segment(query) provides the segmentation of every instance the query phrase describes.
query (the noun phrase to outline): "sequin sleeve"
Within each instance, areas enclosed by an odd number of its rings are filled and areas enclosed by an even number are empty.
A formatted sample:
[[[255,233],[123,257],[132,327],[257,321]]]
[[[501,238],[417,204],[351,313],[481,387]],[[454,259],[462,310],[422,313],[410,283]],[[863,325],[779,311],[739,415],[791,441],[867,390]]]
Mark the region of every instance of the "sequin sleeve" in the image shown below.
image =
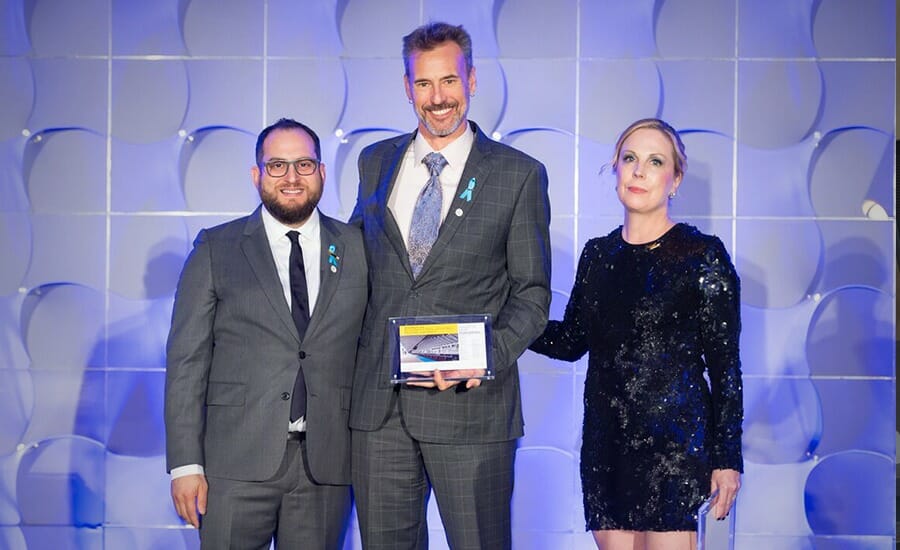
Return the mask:
[[[595,247],[596,239],[587,243],[580,258],[575,281],[562,321],[549,321],[542,335],[532,343],[529,349],[552,358],[568,361],[575,361],[582,357],[588,350],[588,336],[589,332],[587,311],[588,307],[586,290],[593,259],[592,251]]]
[[[743,411],[741,366],[739,352],[739,339],[741,327],[740,312],[740,281],[724,245],[714,236],[705,251],[700,280],[701,294],[701,334],[712,394],[714,430],[710,454],[713,468],[743,471],[741,444]]]

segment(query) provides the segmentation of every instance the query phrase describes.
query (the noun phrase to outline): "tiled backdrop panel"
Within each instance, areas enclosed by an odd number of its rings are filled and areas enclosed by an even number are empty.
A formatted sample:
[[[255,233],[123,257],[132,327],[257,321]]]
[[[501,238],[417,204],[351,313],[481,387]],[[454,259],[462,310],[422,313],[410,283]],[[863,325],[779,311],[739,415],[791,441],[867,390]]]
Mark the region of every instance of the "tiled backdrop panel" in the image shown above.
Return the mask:
[[[0,0],[0,548],[198,548],[195,532],[181,528],[169,502],[162,420],[164,344],[177,275],[197,229],[246,213],[257,203],[249,177],[254,137],[261,127],[284,115],[307,122],[321,134],[328,177],[322,210],[345,220],[355,201],[357,153],[368,143],[411,129],[414,119],[401,88],[400,36],[431,18],[463,23],[474,37],[478,84],[470,116],[496,137],[545,161],[551,178],[554,316],[561,316],[580,249],[587,238],[608,232],[622,218],[610,175],[598,175],[618,131],[637,117],[662,116],[684,131],[691,167],[673,208],[677,217],[723,237],[743,280],[746,475],[737,510],[737,549],[892,548],[894,531],[895,277],[894,144],[895,3],[889,0],[495,0],[309,0],[158,0]],[[519,448],[514,506],[515,547],[521,549],[587,549],[593,541],[584,533],[578,467],[585,361],[566,365],[527,352],[521,362],[527,433]],[[430,503],[433,548],[445,547],[435,503]],[[354,523],[346,547],[360,547]]]

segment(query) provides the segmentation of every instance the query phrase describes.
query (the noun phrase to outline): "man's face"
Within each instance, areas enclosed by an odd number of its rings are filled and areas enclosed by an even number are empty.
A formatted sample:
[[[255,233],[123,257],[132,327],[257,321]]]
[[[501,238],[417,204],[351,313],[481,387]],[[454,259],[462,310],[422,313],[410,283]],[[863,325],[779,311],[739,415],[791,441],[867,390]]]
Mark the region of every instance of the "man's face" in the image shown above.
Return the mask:
[[[466,123],[470,95],[474,93],[476,84],[474,68],[467,72],[464,58],[461,48],[454,42],[448,41],[429,51],[414,51],[408,62],[409,74],[404,76],[404,82],[408,98],[413,102],[414,110],[419,121],[419,130],[433,148],[438,150],[466,131]]]
[[[314,140],[304,131],[297,129],[278,129],[271,132],[266,138],[263,145],[262,165],[251,168],[252,180],[266,209],[278,220],[288,226],[299,227],[309,218],[321,198],[325,176],[325,166],[317,161]],[[298,175],[298,168],[301,172],[312,171],[309,175]]]

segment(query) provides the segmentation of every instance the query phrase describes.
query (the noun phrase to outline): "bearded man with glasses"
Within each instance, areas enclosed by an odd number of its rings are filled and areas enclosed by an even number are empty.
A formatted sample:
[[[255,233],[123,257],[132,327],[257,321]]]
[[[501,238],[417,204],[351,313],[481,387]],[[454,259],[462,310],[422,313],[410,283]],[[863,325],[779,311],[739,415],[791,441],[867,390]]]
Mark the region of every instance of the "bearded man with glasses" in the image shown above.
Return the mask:
[[[350,438],[348,419],[355,354],[367,296],[367,267],[360,231],[317,211],[326,175],[318,136],[306,125],[284,118],[259,133],[251,176],[262,203],[251,215],[200,232],[179,280],[167,350],[166,401],[167,467],[172,476],[172,498],[179,516],[200,530],[201,548],[268,549],[273,538],[278,549],[341,549],[350,506]]]

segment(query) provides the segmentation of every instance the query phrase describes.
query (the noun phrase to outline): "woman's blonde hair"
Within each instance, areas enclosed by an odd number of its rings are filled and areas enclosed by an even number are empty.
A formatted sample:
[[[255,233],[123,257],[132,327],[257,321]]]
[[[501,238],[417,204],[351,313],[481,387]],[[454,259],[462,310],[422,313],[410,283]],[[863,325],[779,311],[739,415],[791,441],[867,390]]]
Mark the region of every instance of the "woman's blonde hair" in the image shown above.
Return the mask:
[[[687,157],[685,151],[685,147],[678,133],[673,127],[663,120],[655,118],[644,118],[636,121],[629,125],[620,135],[616,143],[613,157],[608,166],[611,166],[612,174],[616,174],[618,161],[622,146],[625,140],[636,131],[642,129],[652,129],[660,131],[667,136],[672,145],[673,151],[675,176],[683,176],[687,169]]]

